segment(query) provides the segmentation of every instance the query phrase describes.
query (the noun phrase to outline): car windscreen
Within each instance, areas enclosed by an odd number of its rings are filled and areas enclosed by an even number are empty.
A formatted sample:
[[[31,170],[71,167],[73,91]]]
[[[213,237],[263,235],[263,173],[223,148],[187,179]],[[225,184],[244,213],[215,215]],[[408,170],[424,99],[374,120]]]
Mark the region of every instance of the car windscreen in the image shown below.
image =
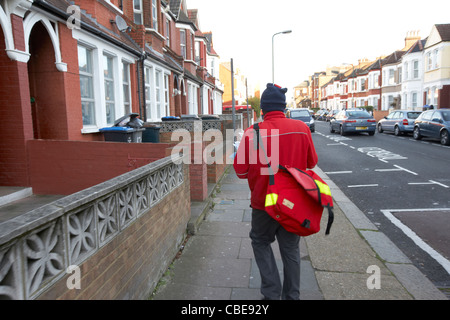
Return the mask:
[[[450,121],[450,111],[441,111],[442,116],[445,121]]]
[[[418,117],[421,113],[422,112],[407,112],[407,118],[410,119],[417,119]]]
[[[290,112],[290,116],[293,117],[310,117],[310,113],[306,110],[291,110]]]
[[[348,111],[347,113],[349,118],[371,118],[371,115],[368,113],[364,111]]]

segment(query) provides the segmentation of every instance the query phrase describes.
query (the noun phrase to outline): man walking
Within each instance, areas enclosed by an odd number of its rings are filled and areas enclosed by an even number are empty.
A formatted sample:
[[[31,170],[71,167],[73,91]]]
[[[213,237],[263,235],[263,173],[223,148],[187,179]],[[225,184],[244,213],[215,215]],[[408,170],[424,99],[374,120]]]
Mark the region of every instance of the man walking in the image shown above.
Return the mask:
[[[264,115],[264,121],[259,124],[261,141],[269,159],[265,159],[264,153],[259,153],[257,149],[256,137],[252,126],[246,130],[238,149],[234,162],[234,168],[238,178],[247,179],[251,192],[252,222],[250,234],[255,259],[261,274],[261,292],[265,299],[280,299],[298,300],[300,288],[300,261],[299,236],[286,230],[274,219],[265,212],[265,199],[269,178],[267,164],[269,160],[274,171],[278,170],[278,165],[295,167],[302,170],[311,169],[317,164],[318,159],[308,126],[301,120],[287,119],[284,114],[286,106],[286,88],[282,88],[274,84],[268,83],[261,97],[261,109]],[[282,285],[271,245],[277,239],[283,263],[283,270],[284,280]]]

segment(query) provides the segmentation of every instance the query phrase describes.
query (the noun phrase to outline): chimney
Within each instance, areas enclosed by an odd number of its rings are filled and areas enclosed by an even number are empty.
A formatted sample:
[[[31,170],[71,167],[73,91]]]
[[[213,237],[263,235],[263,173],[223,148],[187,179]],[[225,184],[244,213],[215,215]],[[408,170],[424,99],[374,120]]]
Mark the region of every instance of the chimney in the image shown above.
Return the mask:
[[[400,51],[406,51],[412,47],[417,41],[421,39],[421,38],[419,35],[419,30],[414,30],[416,31],[408,31],[406,36],[405,39],[405,47]]]

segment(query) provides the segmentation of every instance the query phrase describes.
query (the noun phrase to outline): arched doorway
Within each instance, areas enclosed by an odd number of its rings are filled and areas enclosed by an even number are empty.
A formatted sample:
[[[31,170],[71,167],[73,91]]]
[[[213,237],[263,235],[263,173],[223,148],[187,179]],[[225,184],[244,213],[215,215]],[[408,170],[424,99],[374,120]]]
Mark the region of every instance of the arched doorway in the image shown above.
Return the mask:
[[[34,139],[48,139],[65,140],[68,136],[68,128],[66,110],[64,84],[64,77],[62,72],[58,71],[55,62],[55,52],[52,41],[44,24],[39,21],[34,24],[31,30],[28,43],[29,47],[30,59],[28,63],[28,68],[33,127]],[[53,24],[51,27],[56,28]]]

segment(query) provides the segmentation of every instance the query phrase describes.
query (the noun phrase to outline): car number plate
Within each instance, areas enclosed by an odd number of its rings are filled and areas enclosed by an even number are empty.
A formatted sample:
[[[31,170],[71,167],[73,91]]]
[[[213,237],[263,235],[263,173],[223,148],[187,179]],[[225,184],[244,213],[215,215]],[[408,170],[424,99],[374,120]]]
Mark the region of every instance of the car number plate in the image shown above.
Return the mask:
[[[356,127],[356,130],[365,130],[368,128],[366,127]]]

